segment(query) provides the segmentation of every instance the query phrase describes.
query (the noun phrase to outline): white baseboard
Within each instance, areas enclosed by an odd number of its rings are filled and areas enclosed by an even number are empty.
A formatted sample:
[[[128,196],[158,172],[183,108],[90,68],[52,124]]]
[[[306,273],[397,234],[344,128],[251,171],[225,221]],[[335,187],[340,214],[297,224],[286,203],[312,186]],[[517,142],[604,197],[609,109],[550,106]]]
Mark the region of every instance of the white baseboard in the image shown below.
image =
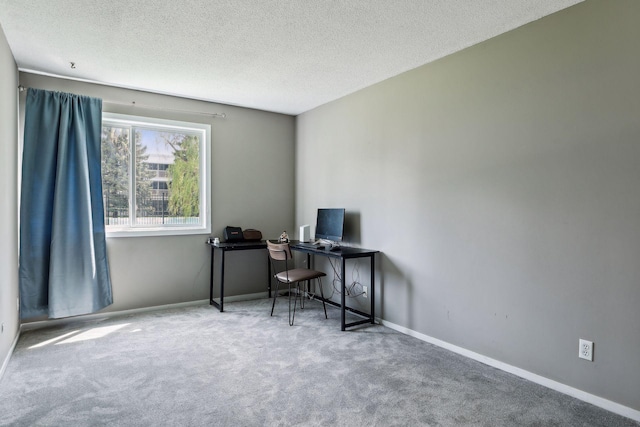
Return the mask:
[[[20,330],[18,330],[18,332],[15,337],[13,342],[0,368],[0,382],[3,377],[4,373],[19,339],[20,335]]]
[[[164,305],[147,307],[107,312],[90,314],[58,319],[50,319],[26,323],[21,324],[20,329],[24,331],[32,330],[47,326],[72,323],[74,322],[101,319],[105,319],[119,316],[167,309],[172,308],[176,308],[207,304],[209,300],[198,300],[188,302],[169,304]]]
[[[505,363],[438,339],[412,330],[379,318],[381,324],[402,333],[413,337],[493,367],[554,390],[594,405],[609,411],[636,421],[640,422],[640,411],[634,409],[572,387]]]
[[[268,297],[268,292],[263,292],[250,294],[246,294],[234,296],[230,296],[224,298],[225,302],[247,301],[248,300],[263,299]]]
[[[200,300],[178,303],[147,307],[91,314],[59,319],[50,319],[21,324],[20,329],[24,331],[37,329],[46,326],[50,326],[60,324],[65,324],[73,322],[90,320],[103,319],[125,315],[176,308],[209,304],[209,299]],[[225,297],[224,302],[230,302],[259,299],[267,297],[267,292],[256,293]]]

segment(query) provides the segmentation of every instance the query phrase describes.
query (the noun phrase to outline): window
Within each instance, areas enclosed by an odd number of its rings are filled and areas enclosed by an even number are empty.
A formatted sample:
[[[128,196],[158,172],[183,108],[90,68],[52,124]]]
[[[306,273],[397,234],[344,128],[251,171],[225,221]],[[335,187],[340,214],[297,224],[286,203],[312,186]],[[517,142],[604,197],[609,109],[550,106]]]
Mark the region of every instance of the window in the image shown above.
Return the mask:
[[[210,151],[210,125],[104,113],[102,124],[102,179],[106,230],[109,236],[125,236],[179,234],[210,234],[208,183],[210,179],[208,155]]]

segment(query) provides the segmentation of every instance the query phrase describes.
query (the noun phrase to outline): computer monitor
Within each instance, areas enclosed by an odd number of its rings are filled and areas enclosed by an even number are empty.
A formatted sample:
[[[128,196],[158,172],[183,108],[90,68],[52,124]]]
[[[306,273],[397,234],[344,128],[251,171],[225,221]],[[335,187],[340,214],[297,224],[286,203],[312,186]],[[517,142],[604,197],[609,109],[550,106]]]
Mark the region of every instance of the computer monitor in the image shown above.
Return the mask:
[[[315,232],[315,239],[321,239],[336,242],[342,241],[343,237],[345,213],[345,209],[341,208],[319,208],[317,212],[317,218]]]

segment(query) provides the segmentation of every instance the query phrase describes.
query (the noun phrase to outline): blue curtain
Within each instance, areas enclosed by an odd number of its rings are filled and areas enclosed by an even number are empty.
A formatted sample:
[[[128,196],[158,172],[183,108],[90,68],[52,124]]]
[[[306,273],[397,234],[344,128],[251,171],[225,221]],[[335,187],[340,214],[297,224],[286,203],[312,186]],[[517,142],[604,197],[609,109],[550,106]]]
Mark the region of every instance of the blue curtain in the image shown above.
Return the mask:
[[[92,313],[112,304],[112,294],[106,249],[101,177],[101,122],[102,100],[68,93],[52,92],[29,88],[26,99],[20,218],[20,315],[22,319],[45,315],[56,318]]]

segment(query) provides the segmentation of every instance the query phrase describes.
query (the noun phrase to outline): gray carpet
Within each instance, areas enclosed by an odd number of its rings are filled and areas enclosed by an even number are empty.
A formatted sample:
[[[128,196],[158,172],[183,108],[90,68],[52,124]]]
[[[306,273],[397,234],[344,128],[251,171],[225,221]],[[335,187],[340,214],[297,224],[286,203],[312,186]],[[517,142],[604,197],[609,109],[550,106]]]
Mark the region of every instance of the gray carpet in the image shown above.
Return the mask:
[[[321,303],[311,302],[297,315],[294,327],[288,326],[285,299],[279,302],[274,317],[269,317],[269,299],[224,304],[228,311],[222,314],[209,306],[195,306],[116,317],[104,320],[80,321],[23,332],[0,385],[0,425],[33,426],[291,426],[453,426],[639,426],[635,422],[381,326],[368,326],[340,332],[338,309],[328,308],[329,320],[324,319]]]

